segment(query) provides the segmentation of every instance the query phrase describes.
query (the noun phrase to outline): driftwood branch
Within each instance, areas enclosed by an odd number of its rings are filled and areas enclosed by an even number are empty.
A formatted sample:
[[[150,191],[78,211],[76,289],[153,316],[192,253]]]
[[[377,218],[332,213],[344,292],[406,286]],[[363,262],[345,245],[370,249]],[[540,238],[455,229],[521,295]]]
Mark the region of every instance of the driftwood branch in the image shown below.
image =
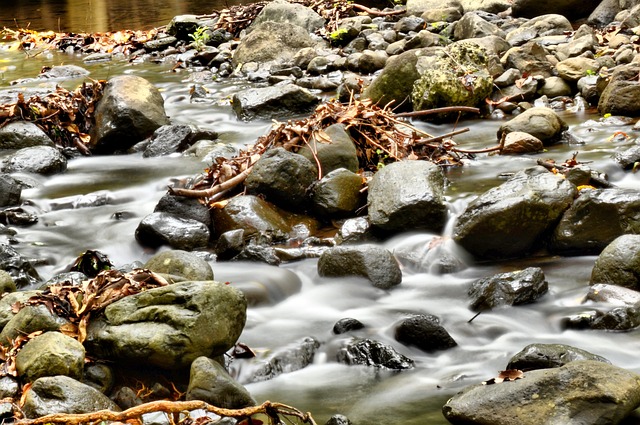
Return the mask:
[[[571,167],[564,166],[560,164],[557,164],[538,159],[537,164],[551,171],[556,170],[561,173],[565,174],[569,171]],[[596,176],[592,174],[590,177],[591,182],[596,186],[603,188],[610,188],[615,186],[612,183],[603,178]]]
[[[429,138],[421,139],[416,142],[415,141],[415,145],[430,145],[428,144],[439,142],[448,137],[450,137],[470,131],[469,130],[469,128],[465,128],[457,130],[441,135]]]
[[[478,114],[480,112],[479,108],[463,106],[452,106],[450,107],[444,107],[418,111],[399,113],[395,114],[396,117],[417,117],[430,115],[443,113],[460,112],[469,112]]]
[[[170,193],[174,195],[195,198],[210,198],[219,193],[234,188],[245,180],[252,170],[252,165],[234,177],[208,189],[198,190],[179,188],[169,188]]]
[[[381,11],[375,10],[359,4],[354,4],[352,4],[353,9],[357,9],[365,12],[371,15],[376,16],[389,16],[398,15],[406,13],[406,9],[399,10],[385,11]]]
[[[220,408],[199,400],[187,401],[170,401],[162,400],[147,403],[119,412],[107,410],[81,414],[73,414],[57,413],[44,416],[34,419],[22,419],[15,423],[22,425],[34,425],[57,424],[76,425],[100,422],[125,422],[129,420],[140,418],[144,414],[159,412],[170,414],[178,414],[195,410],[202,410],[223,417],[244,418],[259,414],[264,414],[272,417],[281,415],[294,417],[300,419],[304,424],[317,425],[309,413],[305,413],[284,404],[267,401],[260,405],[239,409],[228,409]]]

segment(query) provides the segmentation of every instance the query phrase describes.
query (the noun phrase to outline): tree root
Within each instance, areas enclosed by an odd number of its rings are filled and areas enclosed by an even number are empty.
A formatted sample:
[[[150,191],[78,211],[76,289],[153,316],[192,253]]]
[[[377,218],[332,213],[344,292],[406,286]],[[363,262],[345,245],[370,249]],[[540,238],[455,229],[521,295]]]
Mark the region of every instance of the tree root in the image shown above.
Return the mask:
[[[180,188],[168,188],[169,192],[174,195],[192,198],[211,198],[217,194],[231,189],[243,182],[251,172],[253,166],[251,166],[234,177],[208,189],[196,190]]]
[[[197,410],[203,410],[222,417],[245,418],[258,414],[268,415],[271,424],[282,423],[279,416],[288,416],[300,419],[304,424],[317,425],[309,413],[304,413],[293,407],[284,404],[267,401],[258,406],[254,406],[241,409],[228,409],[220,408],[199,400],[187,401],[170,401],[162,400],[147,403],[119,412],[107,410],[81,414],[70,414],[60,413],[52,414],[33,419],[20,419],[16,423],[22,425],[34,425],[57,424],[77,425],[107,421],[123,422],[138,419],[145,414],[157,412],[163,412],[169,414],[177,414]],[[209,422],[197,422],[204,424]]]

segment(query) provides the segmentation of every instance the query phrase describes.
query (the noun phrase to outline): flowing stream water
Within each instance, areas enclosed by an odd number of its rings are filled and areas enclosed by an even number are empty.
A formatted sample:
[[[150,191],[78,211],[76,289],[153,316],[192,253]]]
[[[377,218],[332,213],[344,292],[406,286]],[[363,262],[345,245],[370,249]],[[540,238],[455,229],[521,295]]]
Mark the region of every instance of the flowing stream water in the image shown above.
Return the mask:
[[[323,343],[311,366],[266,381],[246,385],[258,402],[268,399],[311,411],[320,425],[336,412],[348,415],[354,424],[447,424],[440,411],[447,399],[461,388],[494,377],[514,354],[530,343],[560,343],[572,345],[606,357],[615,365],[640,373],[640,341],[638,331],[614,332],[562,330],[561,318],[593,307],[583,303],[595,257],[540,256],[511,262],[472,264],[457,273],[440,275],[430,272],[428,245],[437,234],[415,233],[401,235],[383,243],[389,250],[413,250],[424,266],[419,270],[403,269],[403,283],[390,291],[379,290],[360,279],[322,279],[316,273],[316,260],[311,259],[275,267],[260,264],[212,263],[217,279],[268,293],[272,303],[249,307],[248,322],[240,340],[261,354],[291,344],[306,336],[314,336]],[[141,219],[149,213],[174,179],[193,176],[208,165],[190,157],[143,158],[139,155],[84,157],[71,160],[66,173],[47,177],[24,176],[34,182],[34,188],[23,191],[23,199],[40,217],[34,226],[17,228],[13,246],[24,256],[46,260],[37,268],[44,279],[65,270],[80,253],[90,248],[105,252],[116,266],[144,260],[155,254],[136,243],[133,233]],[[77,56],[48,52],[30,58],[0,43],[0,89],[39,86],[37,82],[10,87],[9,81],[37,75],[41,66],[76,63],[89,69],[94,80],[121,74],[135,74],[153,81],[164,95],[166,111],[174,124],[193,124],[218,131],[222,140],[240,147],[251,144],[271,127],[269,122],[238,122],[230,109],[229,98],[235,91],[251,85],[244,81],[222,80],[204,84],[209,92],[206,102],[190,103],[188,72],[173,73],[171,64],[133,64],[123,61],[86,65]],[[446,192],[452,220],[475,196],[504,181],[501,173],[512,173],[534,165],[537,158],[552,158],[562,163],[578,150],[580,161],[590,161],[593,168],[607,173],[615,185],[640,190],[639,176],[621,171],[611,159],[611,154],[636,142],[630,127],[613,122],[603,123],[592,111],[562,113],[574,133],[585,141],[582,145],[559,144],[538,155],[507,157],[479,155],[477,160],[447,171],[449,183]],[[485,312],[469,323],[474,314],[468,307],[467,288],[474,279],[529,266],[541,266],[549,283],[549,293],[534,304]],[[331,330],[337,319],[355,317],[367,326],[354,334],[380,340],[415,360],[415,369],[399,372],[338,364],[334,356],[345,336],[334,336]],[[431,354],[397,343],[393,337],[394,324],[411,313],[434,313],[459,345],[455,348]],[[468,126],[472,130],[455,138],[457,144],[466,148],[483,148],[495,145],[500,120],[477,120],[458,123],[458,128]],[[413,122],[435,136],[450,131],[454,125]],[[626,131],[631,138],[615,142],[606,140],[616,131]],[[457,250],[452,241],[445,241],[445,250]],[[64,82],[65,87],[74,87],[80,81]]]

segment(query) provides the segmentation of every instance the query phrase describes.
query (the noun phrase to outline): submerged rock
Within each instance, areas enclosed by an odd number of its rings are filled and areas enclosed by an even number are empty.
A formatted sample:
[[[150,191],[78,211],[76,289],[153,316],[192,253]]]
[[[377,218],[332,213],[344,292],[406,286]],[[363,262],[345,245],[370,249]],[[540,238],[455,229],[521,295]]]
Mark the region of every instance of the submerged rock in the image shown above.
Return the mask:
[[[561,344],[541,344],[537,343],[528,345],[510,359],[506,369],[518,369],[524,371],[560,367],[574,361],[589,360],[602,362],[610,364],[610,362],[605,358],[581,349],[572,346]]]
[[[561,367],[526,372],[525,378],[492,385],[477,384],[469,387],[452,397],[443,408],[443,415],[453,424],[532,425],[579,424],[617,424],[640,405],[640,376],[634,373],[602,362],[590,361],[573,361]]]
[[[475,311],[480,311],[489,310],[496,307],[508,305],[517,305],[531,303],[545,294],[548,290],[548,284],[541,268],[535,267],[530,267],[523,270],[506,273],[501,273],[490,277],[477,280],[473,282],[469,291],[469,295],[472,299],[470,308]]]
[[[271,353],[264,359],[256,359],[259,365],[251,372],[250,376],[246,382],[258,382],[272,379],[282,374],[296,371],[304,368],[311,364],[321,343],[315,337],[306,337],[288,346]]]
[[[397,370],[410,369],[414,367],[414,362],[409,358],[397,352],[393,347],[371,339],[354,339],[347,342],[337,353],[337,362],[349,365],[360,365]]]

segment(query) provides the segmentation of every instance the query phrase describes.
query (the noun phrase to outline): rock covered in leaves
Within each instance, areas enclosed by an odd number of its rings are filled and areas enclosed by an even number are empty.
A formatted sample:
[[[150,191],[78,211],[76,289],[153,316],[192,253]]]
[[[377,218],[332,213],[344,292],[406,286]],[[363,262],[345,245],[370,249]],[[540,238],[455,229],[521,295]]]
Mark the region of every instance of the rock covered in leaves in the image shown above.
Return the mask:
[[[109,305],[104,312],[104,317],[97,318],[88,325],[86,349],[97,357],[120,360],[139,365],[153,365],[167,369],[179,368],[189,366],[193,360],[201,356],[213,356],[221,354],[234,345],[243,329],[246,318],[246,300],[243,294],[231,286],[211,281],[187,281],[165,286],[126,297]]]
[[[55,174],[64,172],[67,168],[67,160],[56,148],[49,146],[36,146],[21,149],[6,157],[2,162],[1,167],[3,172],[12,173],[20,172],[47,175]]]
[[[426,161],[399,161],[385,166],[377,172],[369,183],[368,196],[368,212],[371,225],[386,231],[408,231],[420,229],[439,232],[443,229],[447,216],[447,207],[444,201],[444,175],[441,169],[433,163]]]
[[[470,306],[471,310],[480,311],[489,310],[496,307],[510,305],[517,305],[531,303],[545,294],[548,290],[548,285],[543,272],[539,267],[530,267],[523,270],[506,273],[501,273],[490,277],[477,280],[473,282],[469,291],[469,295],[472,300]]]
[[[528,345],[510,359],[506,368],[526,371],[530,370],[560,367],[574,361],[587,360],[610,363],[607,359],[579,348],[563,344],[543,344],[537,343]]]
[[[31,388],[26,392],[22,409],[27,418],[35,418],[54,413],[88,413],[106,409],[119,412],[119,407],[105,395],[94,388],[69,377],[60,375],[61,376],[43,377],[33,382]]]
[[[640,286],[640,235],[633,235],[629,234],[620,236],[611,242],[601,253],[596,260],[591,275],[591,283],[608,283],[638,290]]]
[[[201,400],[218,407],[230,409],[239,409],[257,404],[245,387],[233,379],[222,365],[213,359],[203,356],[195,359],[191,365],[190,374],[189,385],[185,396],[186,400]]]
[[[410,369],[414,367],[414,362],[409,358],[399,353],[392,347],[375,340],[367,339],[359,339],[353,338],[345,343],[339,350],[337,354],[337,359],[339,363],[343,363],[349,365],[359,365],[398,370]]]
[[[458,345],[455,341],[441,324],[439,318],[435,316],[427,314],[420,314],[402,320],[395,328],[395,339],[403,344],[415,346],[426,352],[433,352],[448,349]]]
[[[390,289],[402,282],[402,274],[398,262],[390,251],[376,245],[364,244],[366,245],[352,246],[346,245],[334,247],[326,251],[320,256],[317,266],[318,274],[323,277],[337,277],[354,276],[363,277],[369,280],[373,286],[382,289]]]
[[[239,119],[247,121],[257,119],[270,120],[276,118],[288,118],[294,115],[304,114],[312,111],[316,105],[320,102],[320,98],[315,95],[308,90],[293,84],[282,85],[248,89],[233,95],[232,102],[232,106],[235,113]]]
[[[534,425],[547,425],[576,423],[589,424],[618,424],[628,415],[640,405],[640,375],[603,362],[585,360],[571,362],[561,367],[526,372],[523,379],[490,385],[477,384],[466,388],[452,397],[443,408],[443,415],[453,424]]]
[[[95,124],[91,133],[90,149],[95,153],[106,154],[125,151],[135,144],[151,136],[156,129],[163,125],[170,124],[164,108],[164,99],[156,87],[147,80],[141,77],[130,75],[122,75],[111,78],[108,82],[103,95],[95,110]]]
[[[27,382],[32,382],[41,377],[61,375],[68,376],[77,380],[81,379],[84,371],[85,355],[85,350],[83,345],[75,339],[58,332],[45,332],[27,342],[18,353],[15,359],[15,365],[18,377]]]
[[[466,209],[459,217],[454,227],[454,240],[473,255],[479,258],[505,259],[524,255],[539,246],[541,237],[551,230],[563,213],[572,203],[577,190],[573,184],[541,167],[534,167],[517,173],[505,183],[482,194],[470,203]]]
[[[354,173],[358,171],[359,167],[357,150],[353,140],[345,128],[345,124],[333,124],[323,129],[322,132],[315,133],[310,141],[308,146],[304,146],[297,152],[304,156],[315,164],[319,162],[320,174],[323,177],[335,170],[343,168]]]

